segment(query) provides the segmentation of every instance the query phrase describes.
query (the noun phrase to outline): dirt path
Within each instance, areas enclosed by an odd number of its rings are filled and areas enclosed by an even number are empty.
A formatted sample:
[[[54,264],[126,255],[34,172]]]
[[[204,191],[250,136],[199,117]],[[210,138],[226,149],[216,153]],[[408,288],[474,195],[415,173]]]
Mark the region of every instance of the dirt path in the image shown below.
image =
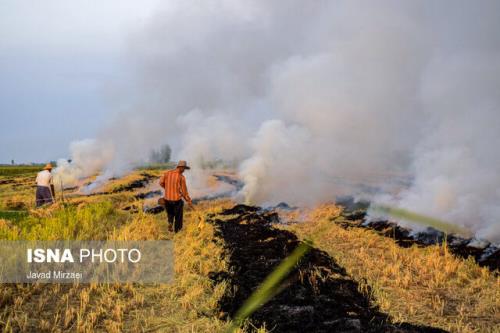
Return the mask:
[[[252,315],[251,320],[256,327],[264,326],[273,332],[445,332],[439,329],[403,324],[397,325],[390,323],[388,316],[380,312],[372,306],[369,299],[358,291],[358,286],[334,260],[324,252],[314,248],[301,261],[285,282],[283,291],[277,295]],[[211,275],[214,280],[229,279],[234,294],[224,296],[220,302],[220,308],[231,317],[264,279],[300,242],[293,233],[273,228],[270,224],[278,218],[275,213],[262,211],[256,207],[238,205],[222,212],[221,216],[212,216],[211,222],[215,224],[218,230],[217,235],[223,239],[226,245],[225,252],[231,266],[230,273],[215,273]]]

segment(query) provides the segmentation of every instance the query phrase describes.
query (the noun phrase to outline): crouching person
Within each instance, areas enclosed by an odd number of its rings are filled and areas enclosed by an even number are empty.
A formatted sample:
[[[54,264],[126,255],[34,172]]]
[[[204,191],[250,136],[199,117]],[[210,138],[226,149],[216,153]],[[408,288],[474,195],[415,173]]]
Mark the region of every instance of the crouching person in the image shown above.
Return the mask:
[[[187,202],[190,207],[192,207],[192,202],[187,189],[185,177],[183,174],[186,169],[190,169],[186,162],[181,160],[175,169],[164,172],[160,179],[160,185],[164,190],[165,207],[166,207],[168,222],[168,227],[169,231],[179,232],[182,228],[183,222],[183,208],[184,204],[183,199]]]
[[[52,180],[52,173],[51,175],[52,166],[49,162],[37,175],[36,180],[37,189],[36,190],[36,207],[39,207],[45,204],[52,204],[54,201],[55,192],[54,191],[54,186]]]

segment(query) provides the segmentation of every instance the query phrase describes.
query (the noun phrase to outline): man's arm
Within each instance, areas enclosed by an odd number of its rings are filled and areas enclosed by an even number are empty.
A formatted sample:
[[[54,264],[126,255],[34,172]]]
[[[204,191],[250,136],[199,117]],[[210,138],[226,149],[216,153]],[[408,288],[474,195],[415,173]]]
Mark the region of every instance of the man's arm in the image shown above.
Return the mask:
[[[165,185],[165,176],[164,172],[160,178],[159,183],[159,184],[163,189]]]
[[[187,188],[186,181],[184,176],[182,176],[181,179],[181,194],[182,196],[186,201],[189,205],[192,205],[192,201],[189,195]]]

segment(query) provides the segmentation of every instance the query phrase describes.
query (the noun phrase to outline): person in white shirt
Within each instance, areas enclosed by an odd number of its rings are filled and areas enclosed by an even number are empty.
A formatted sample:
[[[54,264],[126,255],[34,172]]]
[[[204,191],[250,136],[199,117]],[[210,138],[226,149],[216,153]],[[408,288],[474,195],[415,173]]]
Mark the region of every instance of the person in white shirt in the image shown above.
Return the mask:
[[[52,204],[54,201],[55,192],[54,191],[54,187],[52,181],[52,173],[51,175],[52,166],[49,162],[43,169],[42,171],[38,172],[36,179],[37,188],[36,191],[36,207],[39,207],[45,204]]]

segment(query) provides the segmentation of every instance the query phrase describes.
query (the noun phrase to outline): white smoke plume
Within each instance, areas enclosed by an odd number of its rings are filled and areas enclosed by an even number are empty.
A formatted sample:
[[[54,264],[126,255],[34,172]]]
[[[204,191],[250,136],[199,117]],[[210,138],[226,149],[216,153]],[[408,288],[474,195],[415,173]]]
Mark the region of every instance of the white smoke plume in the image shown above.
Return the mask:
[[[429,214],[471,229],[480,237],[500,240],[500,175],[499,171],[500,150],[495,148],[500,146],[500,96],[498,89],[500,85],[500,52],[496,55],[495,59],[472,53],[473,54],[458,54],[450,58],[437,60],[430,68],[424,83],[424,109],[428,114],[428,126],[422,139],[416,149],[413,170],[415,177],[412,187],[403,193],[400,203],[402,207]]]
[[[237,165],[245,185],[240,195],[246,200],[255,203],[276,203],[284,200],[296,205],[334,199],[339,194],[354,193],[377,200],[385,200],[421,213],[432,215],[469,228],[482,237],[500,241],[498,224],[500,181],[498,174],[500,133],[500,2],[487,0],[426,2],[420,1],[220,1],[197,2],[176,1],[157,13],[143,29],[130,36],[130,61],[137,74],[119,103],[129,106],[96,142],[98,147],[114,147],[105,154],[105,169],[119,169],[141,159],[151,149],[166,141],[172,145],[176,158],[186,159],[196,166],[218,159]],[[393,187],[403,180],[412,183],[402,190]]]
[[[114,150],[112,145],[92,139],[84,139],[86,140],[75,141],[70,144],[70,152],[72,159],[71,163],[65,159],[59,159],[53,173],[55,183],[59,188],[60,186],[67,187],[76,186],[82,178],[90,176],[105,169],[111,162],[112,164]]]

